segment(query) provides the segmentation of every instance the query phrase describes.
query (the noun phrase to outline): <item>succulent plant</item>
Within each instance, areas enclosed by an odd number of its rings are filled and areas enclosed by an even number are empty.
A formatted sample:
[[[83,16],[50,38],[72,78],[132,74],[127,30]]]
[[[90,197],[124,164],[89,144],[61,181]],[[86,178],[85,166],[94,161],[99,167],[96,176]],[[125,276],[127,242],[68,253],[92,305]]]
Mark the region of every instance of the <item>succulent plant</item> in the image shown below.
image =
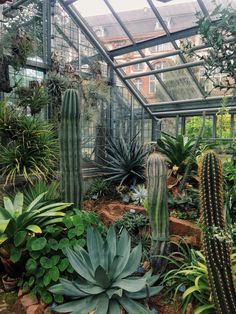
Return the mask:
[[[81,209],[82,203],[82,181],[81,158],[81,115],[80,100],[79,95],[77,91],[73,89],[68,89],[64,94],[61,112],[60,137],[60,159],[61,181],[61,188],[63,197],[65,201],[74,203],[75,206]]]
[[[147,196],[147,204],[149,216],[151,227],[152,243],[151,248],[151,261],[154,272],[160,271],[164,271],[167,261],[166,259],[161,256],[167,255],[169,251],[169,216],[167,202],[167,168],[165,162],[163,158],[160,154],[154,152],[148,157],[146,169],[148,198]]]
[[[133,188],[133,190],[130,194],[132,201],[136,204],[140,204],[142,205],[147,197],[147,190],[144,185],[137,185],[137,186]]]
[[[205,255],[208,272],[210,286],[212,293],[212,297],[217,314],[227,314],[236,313],[236,296],[233,277],[231,269],[231,264],[230,257],[231,247],[227,237],[223,235],[226,234],[226,226],[224,214],[223,195],[222,165],[220,159],[213,151],[208,151],[203,157],[202,164],[200,170],[200,195],[201,213],[203,228],[203,247]]]
[[[152,286],[158,280],[159,275],[152,276],[152,271],[147,272],[143,277],[130,276],[137,270],[140,263],[142,250],[141,244],[137,245],[130,253],[130,238],[125,228],[122,232],[119,239],[117,238],[114,227],[110,226],[105,241],[96,229],[89,228],[87,231],[87,251],[78,246],[75,250],[67,249],[68,258],[71,265],[79,276],[72,281],[61,279],[60,283],[48,289],[55,294],[62,294],[72,300],[55,308],[58,313],[82,313],[86,314],[93,310],[97,314],[120,314],[121,307],[125,309],[127,313],[134,314],[132,313],[147,314],[152,312],[135,299],[140,299],[158,294],[161,290],[163,286]]]

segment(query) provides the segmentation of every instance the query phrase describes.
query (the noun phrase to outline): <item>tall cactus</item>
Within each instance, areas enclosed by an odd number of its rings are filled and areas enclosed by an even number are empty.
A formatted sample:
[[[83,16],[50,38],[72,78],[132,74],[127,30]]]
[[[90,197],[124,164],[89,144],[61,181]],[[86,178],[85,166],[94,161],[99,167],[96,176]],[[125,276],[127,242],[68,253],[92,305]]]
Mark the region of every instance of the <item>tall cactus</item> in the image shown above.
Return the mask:
[[[213,151],[208,151],[203,157],[202,164],[200,170],[200,194],[201,214],[201,218],[203,226],[203,247],[205,255],[208,272],[209,282],[211,288],[213,300],[217,314],[229,314],[236,313],[236,296],[231,269],[230,254],[230,245],[224,236],[220,238],[216,233],[221,233],[225,234],[225,220],[223,212],[223,193],[222,170],[222,165],[220,160]]]
[[[169,217],[167,203],[167,168],[163,158],[160,154],[154,152],[148,157],[146,169],[147,182],[148,200],[148,209],[151,227],[152,240],[151,249],[151,262],[153,270],[155,273],[164,271],[166,266],[167,260],[159,255],[165,256],[169,254]]]
[[[63,198],[67,202],[73,202],[75,206],[81,209],[82,203],[82,183],[81,156],[81,115],[80,100],[79,95],[77,91],[73,89],[68,89],[65,93],[63,99],[61,112],[60,137],[60,161],[61,183],[61,190]]]

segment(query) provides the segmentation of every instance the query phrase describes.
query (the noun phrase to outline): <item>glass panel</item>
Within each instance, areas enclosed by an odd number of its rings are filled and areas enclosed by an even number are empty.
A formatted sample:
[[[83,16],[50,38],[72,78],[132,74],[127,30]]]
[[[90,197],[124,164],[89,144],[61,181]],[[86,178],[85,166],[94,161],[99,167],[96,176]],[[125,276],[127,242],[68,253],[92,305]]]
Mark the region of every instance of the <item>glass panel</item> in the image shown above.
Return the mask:
[[[162,118],[161,127],[161,131],[169,134],[175,137],[176,135],[176,119],[174,118],[164,118],[163,120]]]
[[[209,12],[209,13],[213,13],[212,12],[216,6],[217,5],[222,5],[224,7],[228,7],[226,6],[232,5],[233,8],[236,8],[236,0],[214,0],[216,1],[209,0],[205,0],[204,3]]]
[[[185,0],[187,1],[179,0],[174,0],[166,3],[162,3],[158,1],[153,1],[157,9],[164,20],[170,32],[174,32],[195,26],[196,22],[196,11],[200,11],[199,4],[198,6],[197,0]]]
[[[160,36],[165,34],[165,31],[164,31],[150,7],[148,5],[146,0],[130,0],[125,3],[121,1],[113,0],[109,0],[109,1],[134,39],[135,41],[139,41]]]
[[[93,30],[97,37],[98,37],[108,50],[111,50],[123,46],[127,45],[132,43],[127,36],[108,8],[103,1],[99,0],[80,0],[75,2],[74,6],[86,21]]]
[[[196,137],[198,134],[202,124],[202,116],[196,116],[192,117],[186,117],[185,122],[185,134],[186,136],[196,138]],[[206,138],[212,138],[213,136],[213,117],[211,116],[207,116],[205,122],[205,128],[203,133],[203,137]]]

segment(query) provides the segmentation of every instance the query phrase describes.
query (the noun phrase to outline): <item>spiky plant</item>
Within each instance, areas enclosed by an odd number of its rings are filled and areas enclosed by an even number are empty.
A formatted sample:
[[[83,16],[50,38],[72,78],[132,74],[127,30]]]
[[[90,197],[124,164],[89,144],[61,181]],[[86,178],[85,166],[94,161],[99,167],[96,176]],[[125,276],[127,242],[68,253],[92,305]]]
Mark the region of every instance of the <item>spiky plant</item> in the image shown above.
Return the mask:
[[[82,313],[87,314],[94,310],[96,314],[120,314],[122,306],[128,314],[138,313],[141,314],[151,314],[150,310],[135,300],[144,298],[158,294],[162,290],[162,286],[153,286],[158,279],[159,275],[152,276],[152,271],[147,272],[143,277],[130,277],[137,269],[140,263],[142,250],[140,244],[130,252],[131,246],[131,241],[126,230],[124,228],[118,240],[113,226],[111,226],[108,231],[105,241],[96,229],[89,228],[87,232],[87,252],[82,247],[78,247],[74,250],[68,249],[67,253],[70,264],[78,275],[73,281],[62,279],[60,284],[54,286],[49,289],[53,294],[61,294],[67,296],[71,301],[57,307],[56,311],[60,313]]]
[[[64,200],[74,203],[75,206],[81,209],[82,205],[82,180],[81,157],[81,116],[80,99],[79,95],[77,91],[73,89],[68,89],[65,93],[63,99],[61,114],[60,135],[60,161],[61,183],[61,187],[62,193]]]
[[[166,260],[161,256],[168,255],[169,249],[169,216],[167,204],[167,168],[164,160],[160,154],[156,153],[152,153],[148,158],[146,167],[147,185],[148,196],[147,197],[148,211],[150,220],[151,228],[152,241],[151,250],[151,261],[154,272],[160,271],[164,271],[166,264]]]
[[[104,166],[102,166],[102,169],[108,176],[107,180],[111,181],[115,183],[124,184],[131,184],[135,185],[137,181],[141,182],[145,180],[144,169],[145,159],[147,152],[143,148],[138,142],[136,137],[132,138],[133,139],[126,141],[121,134],[116,140],[111,137],[107,138],[106,153],[106,157],[104,161]]]
[[[202,164],[200,170],[200,193],[201,215],[203,227],[203,245],[209,277],[209,282],[212,293],[213,300],[217,314],[229,314],[236,313],[236,296],[233,277],[231,270],[231,263],[230,258],[231,246],[226,237],[226,226],[224,214],[223,198],[222,165],[220,159],[213,151],[208,151],[203,157]]]

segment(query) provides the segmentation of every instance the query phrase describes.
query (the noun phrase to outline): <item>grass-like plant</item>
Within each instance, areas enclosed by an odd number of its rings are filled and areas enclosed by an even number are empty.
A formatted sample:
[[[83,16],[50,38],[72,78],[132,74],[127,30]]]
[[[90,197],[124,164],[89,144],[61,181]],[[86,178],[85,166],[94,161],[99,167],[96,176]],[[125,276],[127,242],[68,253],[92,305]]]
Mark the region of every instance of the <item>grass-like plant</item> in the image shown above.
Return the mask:
[[[6,183],[15,183],[16,176],[20,174],[24,176],[26,180],[32,182],[31,175],[35,176],[39,179],[43,178],[45,179],[52,174],[57,164],[58,154],[58,144],[52,126],[45,121],[39,118],[19,115],[12,111],[6,108],[1,108],[0,117],[0,135],[3,140],[0,146],[0,171],[1,175],[6,176]]]
[[[124,184],[131,184],[135,185],[137,181],[138,182],[143,182],[145,178],[144,172],[144,168],[145,160],[147,153],[144,149],[142,145],[139,144],[137,138],[135,137],[130,140],[125,140],[121,134],[116,140],[110,137],[107,139],[106,152],[106,157],[104,161],[104,165],[102,169],[108,176],[107,180],[111,181],[115,183]]]
[[[110,313],[115,314],[120,314],[121,307],[125,309],[127,313],[138,313],[147,314],[151,311],[140,303],[135,300],[144,298],[158,294],[162,290],[162,286],[153,286],[160,276],[152,276],[151,270],[142,277],[131,276],[137,269],[140,263],[142,250],[140,244],[130,252],[130,238],[125,228],[122,232],[118,240],[113,226],[109,228],[105,241],[96,229],[89,228],[87,232],[87,251],[80,247],[75,250],[68,249],[67,254],[70,264],[78,275],[71,281],[65,279],[61,279],[61,283],[49,289],[53,294],[62,294],[68,297],[70,301],[57,307],[56,311],[60,313],[89,313],[94,310],[96,314],[106,314]]]

